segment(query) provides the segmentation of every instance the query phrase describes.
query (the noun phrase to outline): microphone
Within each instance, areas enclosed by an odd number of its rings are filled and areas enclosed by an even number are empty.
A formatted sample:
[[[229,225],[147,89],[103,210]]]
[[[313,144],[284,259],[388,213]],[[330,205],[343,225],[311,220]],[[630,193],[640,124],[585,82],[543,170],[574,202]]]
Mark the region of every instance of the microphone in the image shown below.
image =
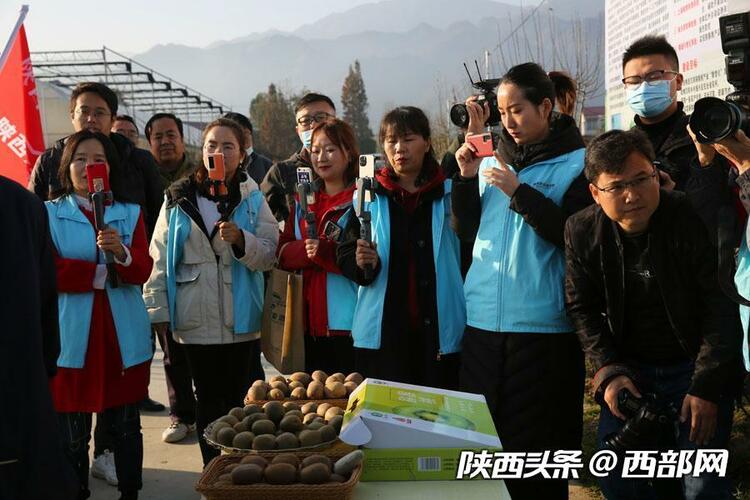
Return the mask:
[[[87,178],[89,197],[94,209],[94,225],[97,232],[107,228],[104,218],[105,206],[111,206],[114,201],[113,194],[110,188],[106,163],[95,163],[86,165]],[[107,278],[112,288],[117,288],[118,284],[118,277],[113,253],[110,251],[104,251],[105,262],[107,267]]]

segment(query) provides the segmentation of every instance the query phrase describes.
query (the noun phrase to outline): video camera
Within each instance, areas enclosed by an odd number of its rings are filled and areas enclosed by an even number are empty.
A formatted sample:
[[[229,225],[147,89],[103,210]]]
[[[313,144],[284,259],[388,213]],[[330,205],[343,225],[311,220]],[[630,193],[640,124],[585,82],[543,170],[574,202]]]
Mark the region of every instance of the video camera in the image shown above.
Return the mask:
[[[690,120],[690,127],[695,134],[698,142],[706,144],[715,143],[727,137],[733,136],[738,130],[742,130],[750,137],[750,12],[722,16],[719,20],[722,49],[726,56],[725,60],[727,81],[734,87],[735,91],[728,95],[725,100],[714,97],[701,98],[696,102]]]
[[[495,126],[499,124],[501,119],[499,111],[497,107],[497,97],[495,90],[500,83],[500,79],[483,79],[476,60],[475,60],[479,81],[475,82],[472,78],[467,66],[464,62],[464,67],[471,83],[474,88],[481,92],[476,94],[477,98],[476,102],[481,106],[486,102],[489,104],[490,115],[484,126]],[[469,116],[467,108],[464,103],[457,103],[452,106],[449,114],[451,122],[458,127],[463,129],[468,128],[469,122]]]

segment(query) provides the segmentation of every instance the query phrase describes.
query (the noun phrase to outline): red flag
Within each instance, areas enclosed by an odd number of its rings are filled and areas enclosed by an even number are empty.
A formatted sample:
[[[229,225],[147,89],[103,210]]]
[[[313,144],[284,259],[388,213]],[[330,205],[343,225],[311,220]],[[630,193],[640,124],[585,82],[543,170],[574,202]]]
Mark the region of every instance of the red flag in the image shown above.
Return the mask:
[[[0,60],[0,174],[21,183],[25,188],[28,183],[29,175],[37,158],[45,149],[38,104],[36,88],[23,21],[26,12],[22,10],[21,16]]]

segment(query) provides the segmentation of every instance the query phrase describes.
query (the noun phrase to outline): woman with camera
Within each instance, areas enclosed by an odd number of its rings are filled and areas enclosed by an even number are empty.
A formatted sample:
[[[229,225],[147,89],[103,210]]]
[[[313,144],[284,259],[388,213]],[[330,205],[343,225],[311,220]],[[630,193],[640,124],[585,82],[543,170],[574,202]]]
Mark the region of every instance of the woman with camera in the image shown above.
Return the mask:
[[[203,163],[193,175],[177,181],[168,188],[150,247],[154,268],[143,292],[152,324],[158,329],[166,329],[170,324],[174,339],[184,345],[196,390],[196,422],[204,465],[220,453],[205,442],[203,434],[207,425],[236,406],[241,406],[250,378],[251,356],[260,356],[259,338],[263,303],[263,272],[272,268],[278,237],[278,226],[255,182],[239,167],[246,153],[243,130],[235,121],[221,118],[208,124],[203,132]],[[223,157],[224,176],[219,172]]]
[[[466,278],[467,325],[462,348],[461,389],[481,393],[486,397],[505,451],[532,451],[580,448],[584,371],[582,350],[565,312],[563,286],[565,268],[563,230],[568,216],[593,202],[583,172],[585,145],[571,117],[553,112],[556,87],[538,64],[526,63],[511,68],[502,79],[496,94],[502,129],[497,150],[487,158],[481,159],[470,135],[456,154],[461,174],[456,179],[452,197],[457,234],[464,241],[474,241],[473,261]],[[568,498],[566,481],[527,481],[507,481],[512,498]],[[490,110],[470,102],[470,131],[480,132]]]
[[[119,163],[116,149],[108,137],[100,133],[83,130],[68,137],[62,154],[58,174],[61,188],[52,193],[46,204],[51,236],[55,245],[61,350],[56,375],[50,379],[50,389],[59,421],[66,453],[77,473],[80,486],[78,499],[88,498],[89,443],[93,412],[98,413],[114,431],[114,457],[121,499],[135,499],[142,486],[143,441],[141,432],[138,404],[146,395],[152,354],[149,318],[139,289],[148,277],[152,266],[140,205],[124,201],[116,176],[112,174],[112,202],[102,210],[106,229],[95,230],[95,208],[90,198],[87,165],[104,164],[106,171],[100,173],[102,181],[117,170]],[[105,265],[105,252],[113,254],[114,264]],[[116,273],[116,287],[112,282],[112,272]]]
[[[371,217],[372,243],[360,238],[361,220],[355,220],[347,241],[339,246],[338,262],[343,274],[360,284],[352,331],[357,370],[369,377],[450,389],[457,389],[460,344],[465,322],[465,308],[461,278],[458,240],[450,228],[450,200],[451,182],[444,177],[433,155],[429,122],[423,111],[418,108],[408,106],[395,108],[386,114],[381,123],[379,137],[389,164],[375,173],[376,184],[371,200],[364,207]]]
[[[305,308],[305,369],[309,374],[316,370],[322,370],[329,374],[339,372],[347,374],[353,371],[353,351],[351,335],[353,313],[357,298],[357,285],[342,275],[336,261],[336,249],[347,228],[356,218],[352,206],[352,198],[358,165],[359,153],[354,132],[349,125],[339,119],[332,119],[314,127],[311,143],[311,161],[314,174],[308,195],[297,194],[295,208],[286,222],[279,241],[278,256],[279,267],[291,271],[301,270],[303,274],[303,292]]]

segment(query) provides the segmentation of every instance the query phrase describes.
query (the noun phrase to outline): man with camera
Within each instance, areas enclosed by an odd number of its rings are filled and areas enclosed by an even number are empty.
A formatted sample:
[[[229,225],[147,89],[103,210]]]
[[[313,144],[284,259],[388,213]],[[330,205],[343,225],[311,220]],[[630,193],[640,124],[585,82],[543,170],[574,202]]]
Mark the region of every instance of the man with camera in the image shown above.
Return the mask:
[[[595,397],[601,406],[598,437],[599,447],[621,452],[629,450],[726,449],[732,424],[732,402],[739,365],[740,333],[736,323],[736,307],[720,290],[717,275],[717,252],[709,240],[707,230],[683,193],[660,190],[654,151],[646,135],[635,129],[628,131],[610,131],[594,139],[587,148],[584,169],[595,204],[568,218],[565,230],[566,260],[566,307],[590,363],[597,370],[592,381]],[[731,497],[729,481],[714,474],[687,475],[680,480],[623,479],[619,468],[599,480],[606,498],[664,498]]]
[[[309,92],[300,99],[295,106],[296,130],[302,144],[302,148],[288,159],[274,164],[267,173],[260,186],[274,215],[279,222],[285,221],[288,217],[291,209],[295,204],[294,197],[297,182],[296,173],[298,167],[312,168],[310,158],[310,143],[312,135],[312,130],[316,124],[335,117],[336,113],[334,102],[328,97],[317,93]]]

